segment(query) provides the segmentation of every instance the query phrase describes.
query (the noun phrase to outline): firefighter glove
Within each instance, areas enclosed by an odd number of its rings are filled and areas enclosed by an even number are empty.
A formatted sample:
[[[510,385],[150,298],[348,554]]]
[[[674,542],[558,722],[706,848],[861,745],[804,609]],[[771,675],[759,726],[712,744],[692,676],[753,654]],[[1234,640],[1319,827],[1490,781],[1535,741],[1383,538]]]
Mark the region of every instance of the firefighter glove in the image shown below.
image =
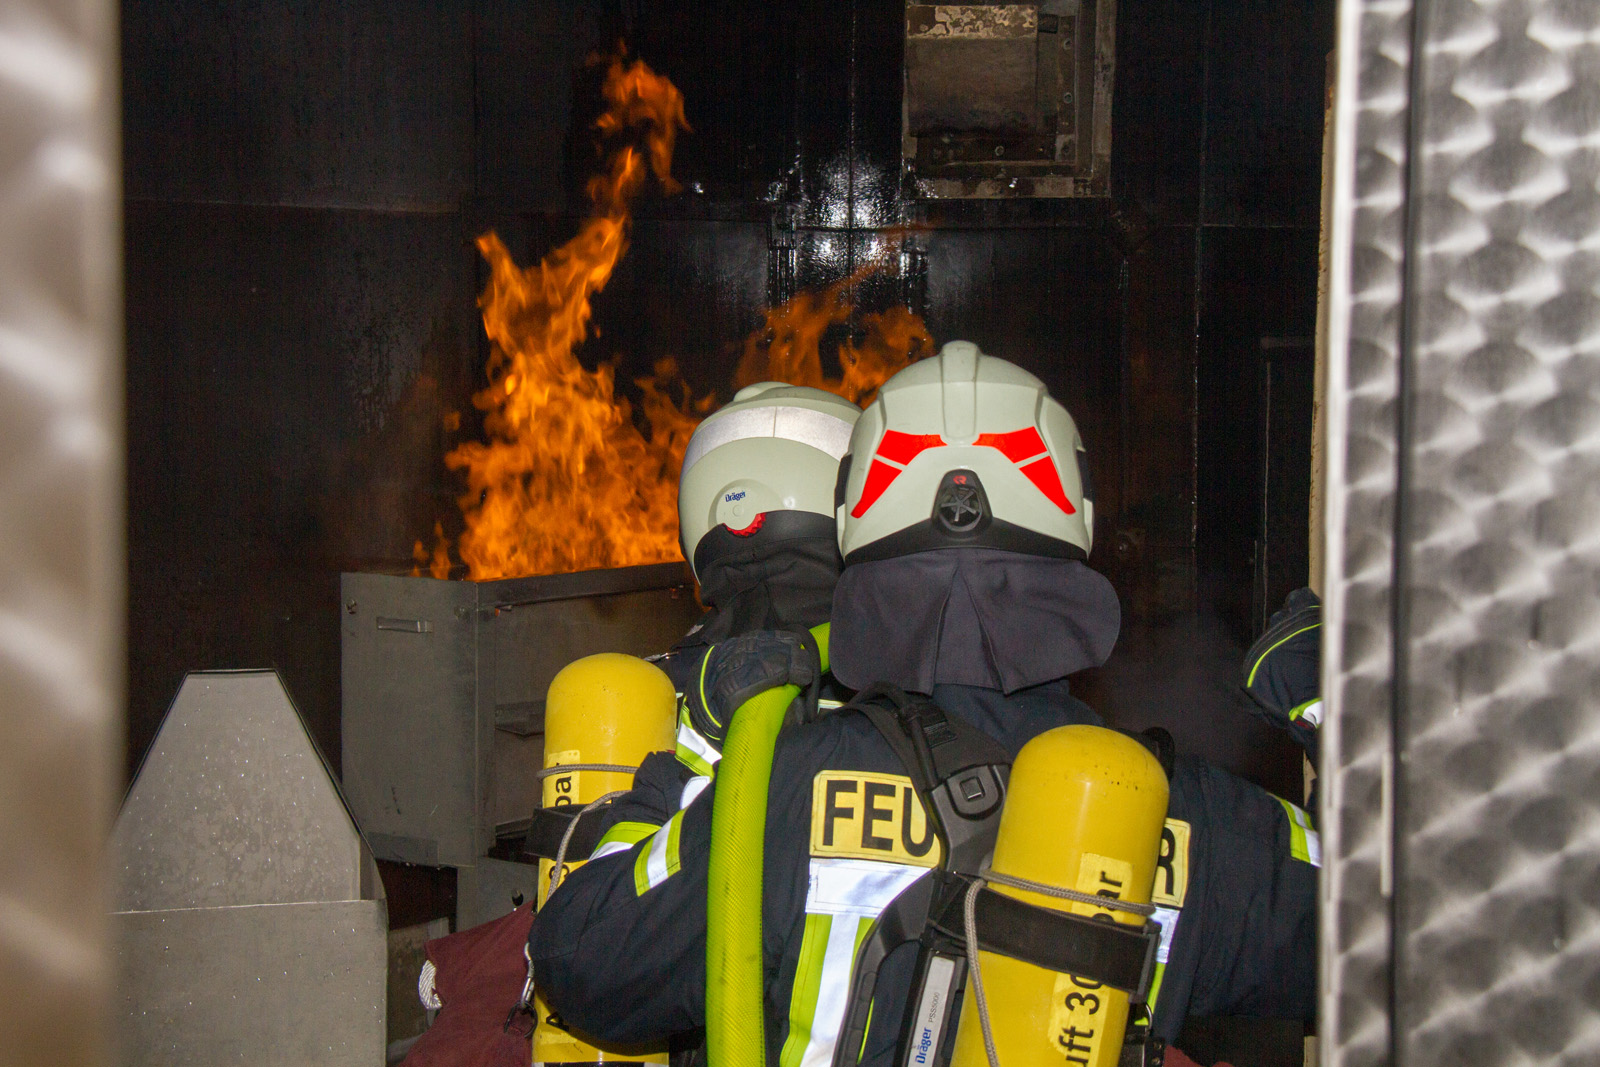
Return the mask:
[[[750,698],[783,685],[794,684],[803,690],[788,710],[787,726],[815,719],[822,672],[818,645],[812,634],[783,631],[759,631],[733,637],[707,649],[698,677],[685,692],[685,703],[693,728],[720,751],[734,713]]]

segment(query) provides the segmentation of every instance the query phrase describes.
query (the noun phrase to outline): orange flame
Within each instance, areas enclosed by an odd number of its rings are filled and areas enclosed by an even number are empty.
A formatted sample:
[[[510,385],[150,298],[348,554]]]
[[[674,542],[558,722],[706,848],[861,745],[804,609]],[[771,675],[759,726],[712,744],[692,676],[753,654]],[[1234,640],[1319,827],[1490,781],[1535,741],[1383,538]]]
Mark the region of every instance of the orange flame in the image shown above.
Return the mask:
[[[871,401],[880,385],[904,366],[931,353],[933,340],[921,318],[904,306],[894,306],[881,313],[862,316],[862,340],[847,339],[840,345],[839,358],[843,373],[837,380],[824,374],[820,344],[830,327],[847,323],[855,310],[850,295],[856,284],[881,268],[870,264],[818,293],[801,292],[785,304],[766,313],[765,328],[748,336],[736,374],[736,388],[759,381],[778,381],[824,389],[864,406]]]
[[[473,398],[484,413],[485,441],[464,443],[445,456],[448,467],[464,474],[468,491],[459,499],[466,525],[457,549],[473,580],[680,560],[675,488],[687,441],[714,398],[694,399],[670,359],[656,363],[653,376],[638,380],[643,429],[627,399],[616,395],[613,366],[586,371],[574,354],[589,332],[592,297],[604,288],[626,248],[630,205],[653,173],[664,190],[675,191],[670,168],[677,130],[687,129],[681,93],[640,61],[627,66],[614,58],[602,89],[609,108],[596,125],[607,136],[625,140],[587,187],[595,209],[574,238],[528,269],[519,268],[494,232],[476,242],[492,273],[479,302],[491,348],[488,386]],[[931,350],[931,339],[921,319],[903,307],[862,318],[863,339],[840,345],[841,379],[823,373],[820,346],[830,325],[847,322],[853,311],[849,293],[870,267],[815,294],[806,292],[766,314],[765,327],[746,340],[737,384],[773,379],[824,388],[861,403],[893,372]],[[450,572],[448,544],[437,524],[433,552],[415,544],[417,566],[442,579]]]
[[[434,526],[435,547],[431,554],[422,541],[418,540],[414,542],[413,555],[416,564],[411,573],[415,576],[421,575],[424,565],[428,568],[429,575],[438,579],[448,578],[451,567],[448,552],[449,541],[443,534],[442,523],[436,522]]]

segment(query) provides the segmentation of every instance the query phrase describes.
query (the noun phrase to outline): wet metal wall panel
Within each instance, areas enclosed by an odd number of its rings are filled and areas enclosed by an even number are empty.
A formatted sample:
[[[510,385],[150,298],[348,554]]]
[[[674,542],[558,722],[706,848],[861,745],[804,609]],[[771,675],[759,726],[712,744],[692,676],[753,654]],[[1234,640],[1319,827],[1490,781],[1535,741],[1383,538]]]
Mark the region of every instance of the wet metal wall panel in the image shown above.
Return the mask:
[[[1213,0],[1208,9],[1207,99],[1204,158],[1204,223],[1211,225],[1316,227],[1319,208],[1321,123],[1325,87],[1313,74],[1325,68],[1332,0]]]
[[[347,0],[331,4],[283,0],[246,4],[164,0],[134,0],[122,6],[129,77],[124,81],[128,196],[143,199],[455,212],[473,183],[471,43],[470,5],[444,0]]]
[[[1435,0],[1421,8],[1413,133],[1405,379],[1409,428],[1401,455],[1403,583],[1397,800],[1397,1061],[1410,1067],[1596,1063],[1600,1058],[1600,680],[1600,296],[1600,196],[1596,189],[1600,120],[1600,5],[1580,0],[1510,3]]]
[[[106,1062],[109,978],[103,842],[113,808],[112,759],[119,740],[122,697],[121,356],[114,5],[105,1],[3,0],[0,8],[0,334],[0,635],[0,863],[0,1064],[88,1067]]]
[[[444,413],[465,408],[476,373],[475,277],[461,219],[447,215],[134,201],[128,205],[128,389],[131,683],[130,762],[137,763],[186,671],[278,665],[320,745],[338,762],[338,571],[344,567],[409,560],[413,541],[454,510],[457,487],[440,459],[450,441]]]
[[[1411,9],[1408,0],[1350,1],[1340,6],[1330,278],[1327,398],[1325,635],[1323,691],[1327,709],[1322,741],[1320,830],[1323,836],[1320,1041],[1323,1067],[1366,1067],[1389,1062],[1391,967],[1389,844],[1385,786],[1392,757],[1394,522],[1397,468],[1401,282],[1404,240],[1403,215]]]

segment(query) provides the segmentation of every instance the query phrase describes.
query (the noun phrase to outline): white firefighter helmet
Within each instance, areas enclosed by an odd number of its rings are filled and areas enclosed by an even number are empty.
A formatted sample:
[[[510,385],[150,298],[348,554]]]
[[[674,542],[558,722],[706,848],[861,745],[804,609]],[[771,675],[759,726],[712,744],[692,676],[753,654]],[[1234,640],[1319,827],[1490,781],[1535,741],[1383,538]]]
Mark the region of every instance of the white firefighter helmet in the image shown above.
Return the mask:
[[[862,412],[855,404],[825,390],[764,381],[739,390],[732,401],[706,418],[696,429],[686,449],[680,478],[678,503],[681,545],[697,576],[720,545],[731,547],[763,530],[807,521],[803,516],[821,517],[824,530],[831,528],[838,463],[849,445],[852,428]]]
[[[1092,503],[1082,442],[1073,418],[1035,376],[1003,360],[983,354],[972,342],[952,341],[936,357],[912,364],[887,381],[855,426],[850,451],[841,468],[835,503],[840,546],[846,565],[941,548],[982,547],[1057,558],[1086,559],[1092,546]]]

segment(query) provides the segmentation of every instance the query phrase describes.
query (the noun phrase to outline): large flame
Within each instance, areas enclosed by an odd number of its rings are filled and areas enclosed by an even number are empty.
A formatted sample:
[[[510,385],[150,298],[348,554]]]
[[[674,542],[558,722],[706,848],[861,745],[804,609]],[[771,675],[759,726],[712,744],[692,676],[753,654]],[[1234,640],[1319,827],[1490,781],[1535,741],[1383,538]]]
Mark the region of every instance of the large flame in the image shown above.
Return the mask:
[[[694,399],[671,360],[658,361],[650,378],[639,380],[643,429],[627,399],[616,395],[613,367],[585,370],[574,353],[589,331],[592,297],[604,288],[626,248],[630,206],[653,173],[666,192],[678,188],[669,172],[676,133],[686,124],[681,93],[640,61],[627,66],[618,58],[609,67],[603,90],[608,109],[596,126],[621,143],[587,187],[594,209],[575,237],[528,269],[519,268],[494,232],[476,242],[492,273],[479,302],[490,343],[489,386],[473,397],[484,416],[485,441],[464,443],[446,456],[448,467],[464,474],[468,491],[459,499],[466,524],[457,548],[472,580],[480,580],[680,560],[675,488],[688,439],[714,398]],[[854,310],[850,294],[870,267],[817,293],[804,293],[766,314],[765,326],[746,340],[736,385],[767,379],[823,388],[862,404],[897,370],[931,350],[931,339],[921,319],[903,307],[861,318],[861,338],[840,344],[841,378],[824,374],[820,346],[830,327],[848,322]],[[417,566],[442,579],[451,573],[447,541],[437,525],[433,551],[416,542]]]

